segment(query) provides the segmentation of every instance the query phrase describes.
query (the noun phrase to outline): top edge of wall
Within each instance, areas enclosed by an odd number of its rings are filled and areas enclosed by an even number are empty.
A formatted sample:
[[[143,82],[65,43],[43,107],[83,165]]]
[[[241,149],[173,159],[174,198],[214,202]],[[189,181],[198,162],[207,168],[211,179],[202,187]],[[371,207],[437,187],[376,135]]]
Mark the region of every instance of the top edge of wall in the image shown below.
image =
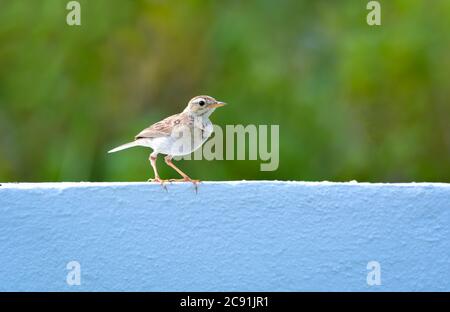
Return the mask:
[[[264,186],[278,185],[301,186],[361,186],[384,187],[429,187],[450,188],[450,183],[430,182],[391,183],[375,183],[351,181],[347,182],[341,182],[319,181],[315,182],[311,181],[289,181],[267,180],[255,180],[251,181],[241,180],[239,181],[204,181],[199,184],[202,185],[231,185],[235,186],[244,185],[259,185]],[[0,189],[25,189],[44,188],[55,189],[93,187],[118,187],[133,186],[160,186],[159,183],[141,182],[46,182],[32,183],[26,182],[14,183],[8,182],[6,183],[0,182]],[[168,183],[166,184],[173,186],[191,185],[191,183],[180,182]]]

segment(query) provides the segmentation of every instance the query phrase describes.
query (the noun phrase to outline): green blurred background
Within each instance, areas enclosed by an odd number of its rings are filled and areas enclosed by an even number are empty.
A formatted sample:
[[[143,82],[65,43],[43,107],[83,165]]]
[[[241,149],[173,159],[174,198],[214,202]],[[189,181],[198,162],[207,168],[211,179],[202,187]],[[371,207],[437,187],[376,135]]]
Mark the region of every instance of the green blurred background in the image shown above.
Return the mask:
[[[106,153],[112,147],[127,142],[143,128],[167,116],[181,111],[192,96],[205,93],[230,104],[211,116],[215,124],[280,124],[280,167],[274,172],[260,172],[260,161],[181,161],[176,164],[193,177],[208,180],[270,179],[394,182],[403,181],[435,181],[450,182],[450,0],[382,0],[382,25],[370,27],[366,22],[366,0],[278,1],[211,1],[81,0],[81,26],[67,26],[66,21],[66,0],[0,0],[0,181],[143,181],[153,175],[147,159],[149,149],[137,148],[110,155]],[[178,177],[160,158],[158,163],[162,177]]]

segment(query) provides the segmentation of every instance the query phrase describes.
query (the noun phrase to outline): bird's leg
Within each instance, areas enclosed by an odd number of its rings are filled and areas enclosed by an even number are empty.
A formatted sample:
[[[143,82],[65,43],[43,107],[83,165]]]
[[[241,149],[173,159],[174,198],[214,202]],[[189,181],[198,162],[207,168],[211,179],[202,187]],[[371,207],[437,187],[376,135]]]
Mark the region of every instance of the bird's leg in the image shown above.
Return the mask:
[[[161,180],[158,173],[156,165],[157,155],[154,155],[153,153],[149,155],[149,160],[153,169],[155,177],[154,179],[149,179],[159,183]]]
[[[151,165],[154,171],[155,177],[154,179],[150,179],[147,181],[152,182],[159,182],[167,192],[167,189],[165,185],[164,184],[165,181],[161,179],[160,179],[156,166],[157,154],[152,153],[149,158]]]
[[[173,158],[169,155],[168,155],[164,158],[166,163],[166,164],[173,168],[176,171],[184,178],[182,179],[172,179],[168,181],[181,181],[188,182],[186,181],[192,182],[195,186],[197,191],[197,184],[201,181],[197,180],[194,180],[192,179],[186,174],[173,164],[172,159]]]
[[[199,182],[199,180],[194,180],[192,179],[186,174],[173,164],[171,156],[168,155],[164,158],[167,165],[168,165],[178,172],[178,173],[184,178],[177,181]],[[170,179],[174,181],[177,179]]]

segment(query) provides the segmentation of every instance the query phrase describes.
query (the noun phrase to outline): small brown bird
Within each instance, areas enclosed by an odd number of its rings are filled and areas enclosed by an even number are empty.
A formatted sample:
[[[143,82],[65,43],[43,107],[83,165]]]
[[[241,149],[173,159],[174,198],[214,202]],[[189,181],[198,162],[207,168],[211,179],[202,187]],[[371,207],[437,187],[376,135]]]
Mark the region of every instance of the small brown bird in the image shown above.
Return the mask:
[[[165,159],[166,164],[178,172],[184,178],[180,179],[171,179],[168,181],[189,181],[195,183],[200,181],[192,179],[173,164],[172,160],[173,156],[180,156],[189,154],[201,146],[209,138],[213,131],[213,126],[209,118],[216,108],[226,105],[209,96],[201,95],[191,99],[182,113],[176,114],[154,124],[143,130],[136,136],[134,141],[117,147],[107,153],[112,153],[132,147],[139,146],[149,147],[154,150],[150,155],[149,159],[155,175],[154,179],[148,180],[163,183],[167,180],[162,180],[159,176],[156,166],[156,162],[158,154],[166,154]]]

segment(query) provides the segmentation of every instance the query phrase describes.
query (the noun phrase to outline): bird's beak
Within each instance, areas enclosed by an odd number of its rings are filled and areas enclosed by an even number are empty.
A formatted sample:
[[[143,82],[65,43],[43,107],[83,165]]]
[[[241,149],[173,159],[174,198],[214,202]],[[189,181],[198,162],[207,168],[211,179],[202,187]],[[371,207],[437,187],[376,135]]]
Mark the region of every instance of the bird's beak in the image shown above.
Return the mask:
[[[223,102],[217,102],[215,103],[210,105],[210,106],[208,107],[213,108],[221,107],[227,104]]]

